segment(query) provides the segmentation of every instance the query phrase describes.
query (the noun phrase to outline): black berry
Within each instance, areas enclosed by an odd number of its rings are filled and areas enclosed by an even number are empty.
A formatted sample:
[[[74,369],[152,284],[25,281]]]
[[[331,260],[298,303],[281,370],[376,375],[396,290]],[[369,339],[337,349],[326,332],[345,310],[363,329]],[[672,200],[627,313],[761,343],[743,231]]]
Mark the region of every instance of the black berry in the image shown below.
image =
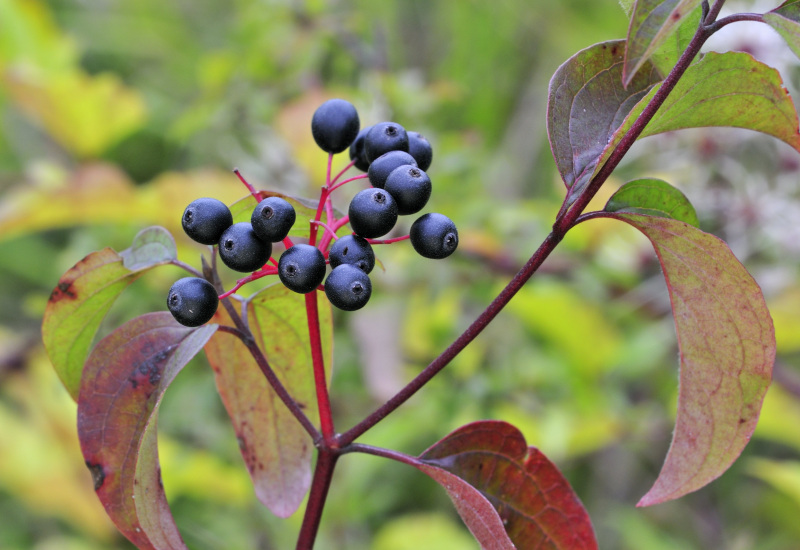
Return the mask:
[[[336,268],[340,265],[345,264],[353,265],[366,273],[370,273],[374,267],[375,263],[375,256],[371,245],[367,240],[357,235],[348,235],[338,239],[330,248],[329,257],[329,262],[332,268]]]
[[[241,222],[233,225],[223,232],[219,242],[219,251],[220,257],[226,266],[236,271],[243,272],[253,272],[262,267],[270,257],[272,250],[272,243],[261,240],[256,234],[250,222]]]
[[[377,238],[389,232],[394,226],[397,220],[398,212],[397,206],[392,196],[385,190],[374,188],[370,188],[361,191],[355,195],[349,206],[349,222],[354,232],[364,238]]]
[[[406,215],[418,212],[426,205],[430,197],[432,190],[431,180],[425,172],[418,167],[407,165],[396,168],[387,178],[384,189],[391,194],[397,204],[398,214]]]
[[[295,292],[305,294],[313,291],[323,282],[326,271],[326,263],[323,254],[316,247],[306,244],[296,244],[285,251],[280,257],[278,269],[280,279],[286,287]]]
[[[267,197],[258,204],[252,213],[251,220],[252,227],[257,236],[264,241],[273,243],[282,241],[287,236],[293,225],[296,219],[296,214],[292,205],[287,201],[279,197]]]
[[[325,292],[331,304],[340,309],[347,311],[354,311],[363,307],[368,301],[371,295],[371,282],[367,274],[355,266],[347,264],[342,264],[332,270],[325,281]]]
[[[383,188],[387,179],[394,169],[400,166],[407,165],[417,166],[416,160],[409,154],[403,151],[391,151],[382,155],[373,161],[369,166],[368,171],[368,175],[370,182],[373,187]]]
[[[323,103],[315,112],[312,118],[311,128],[314,139],[321,149],[329,153],[340,153],[349,147],[359,132],[360,123],[357,111],[350,102],[340,99],[332,99]]]
[[[427,171],[432,163],[432,147],[426,138],[417,132],[409,131],[407,133],[409,141],[409,152],[415,159],[420,169]]]
[[[232,214],[227,206],[222,202],[213,198],[200,198],[191,202],[184,211],[182,219],[182,226],[187,235],[194,240],[202,244],[211,245],[217,244],[222,233],[233,224]]]
[[[436,213],[428,213],[417,219],[412,225],[410,231],[410,239],[413,247],[422,256],[433,259],[442,259],[453,253],[458,246],[458,234],[455,224],[446,216]]]
[[[387,152],[398,150],[408,152],[409,148],[408,137],[405,129],[399,124],[392,122],[383,122],[374,125],[366,135],[364,139],[364,150],[367,161],[371,162]]]
[[[364,139],[366,135],[373,126],[369,126],[360,130],[358,134],[349,149],[350,160],[355,161],[354,166],[358,169],[364,172],[367,172],[370,164],[365,155],[364,148]]]
[[[204,279],[196,277],[186,277],[175,282],[170,289],[167,298],[168,309],[176,320],[184,326],[193,327],[199,326],[209,321],[214,315],[217,310],[219,299],[213,285]]]

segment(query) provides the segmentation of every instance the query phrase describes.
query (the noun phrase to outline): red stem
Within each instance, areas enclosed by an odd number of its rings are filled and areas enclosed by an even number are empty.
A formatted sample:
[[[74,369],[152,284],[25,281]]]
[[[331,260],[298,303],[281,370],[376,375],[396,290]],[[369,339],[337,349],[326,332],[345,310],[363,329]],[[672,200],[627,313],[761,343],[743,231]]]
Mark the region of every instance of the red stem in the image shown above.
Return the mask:
[[[334,427],[325,371],[322,350],[317,298],[317,292],[313,291],[305,295],[305,300],[314,375],[320,421],[324,444],[329,445],[334,441]]]
[[[321,448],[318,455],[316,466],[303,521],[296,545],[296,550],[309,550],[313,547],[319,527],[323,511],[334,470],[339,454],[336,450]]]

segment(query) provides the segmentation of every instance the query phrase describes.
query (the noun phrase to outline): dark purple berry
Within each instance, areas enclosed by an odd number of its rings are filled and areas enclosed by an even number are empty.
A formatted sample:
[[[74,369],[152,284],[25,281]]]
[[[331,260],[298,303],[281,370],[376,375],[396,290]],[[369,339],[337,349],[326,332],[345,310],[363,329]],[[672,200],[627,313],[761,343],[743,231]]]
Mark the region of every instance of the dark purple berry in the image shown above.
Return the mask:
[[[427,171],[432,163],[432,148],[428,140],[423,136],[417,132],[409,131],[407,133],[409,141],[409,152],[415,159],[420,169]]]
[[[264,241],[273,243],[282,241],[287,236],[293,225],[296,219],[296,214],[294,208],[289,202],[279,197],[267,197],[258,204],[252,213],[251,220],[252,227],[257,236]]]
[[[426,205],[431,195],[432,187],[430,179],[424,171],[415,166],[406,165],[396,168],[387,178],[384,189],[391,194],[397,204],[398,214],[406,215],[418,212]]]
[[[261,268],[268,260],[272,251],[272,243],[261,240],[256,234],[250,222],[241,222],[233,225],[223,232],[219,242],[219,253],[223,263],[231,269],[241,272],[252,272]]]
[[[232,214],[227,206],[222,202],[213,198],[200,198],[191,202],[186,208],[182,217],[182,226],[187,235],[194,240],[202,244],[211,245],[217,244],[222,233],[233,224]]]
[[[413,247],[422,256],[433,259],[441,259],[447,257],[456,250],[458,243],[458,234],[455,224],[446,216],[436,213],[428,213],[417,219],[412,225],[410,231],[410,239]]]
[[[383,122],[374,125],[366,135],[364,139],[364,150],[367,161],[371,162],[387,152],[398,150],[408,152],[409,146],[407,133],[401,125],[393,122]]]
[[[219,299],[213,285],[204,279],[196,277],[188,277],[177,280],[170,288],[167,299],[168,309],[176,320],[184,326],[197,327],[209,321],[214,315],[217,310]]]
[[[311,128],[314,139],[321,149],[329,153],[340,153],[349,147],[359,133],[360,122],[356,109],[350,102],[340,99],[332,99],[323,103],[315,112],[312,118]]]
[[[342,264],[332,270],[325,281],[325,292],[331,304],[340,309],[347,311],[354,311],[363,307],[368,301],[371,295],[371,282],[367,274],[355,266],[347,264]]]
[[[376,238],[386,234],[393,228],[397,220],[398,212],[396,203],[390,194],[384,190],[375,188],[370,188],[361,191],[355,195],[349,206],[349,220],[351,227],[356,234],[364,238]]]
[[[375,263],[375,256],[371,245],[367,240],[357,235],[348,235],[338,239],[330,248],[329,257],[329,262],[332,268],[336,268],[340,265],[345,264],[354,265],[366,273],[370,273],[374,267]]]
[[[313,291],[323,282],[326,271],[326,264],[325,259],[321,251],[315,247],[307,244],[296,244],[286,250],[280,257],[278,269],[280,279],[287,288],[295,292],[305,294]]]
[[[417,166],[416,160],[409,154],[403,151],[390,151],[379,157],[372,162],[368,169],[368,175],[370,182],[373,187],[383,188],[387,179],[393,170],[400,166],[407,165]]]
[[[350,146],[349,150],[349,154],[351,161],[355,161],[354,166],[358,169],[367,173],[370,163],[365,156],[364,149],[364,139],[366,135],[373,126],[368,126],[368,127],[361,129],[353,142]]]

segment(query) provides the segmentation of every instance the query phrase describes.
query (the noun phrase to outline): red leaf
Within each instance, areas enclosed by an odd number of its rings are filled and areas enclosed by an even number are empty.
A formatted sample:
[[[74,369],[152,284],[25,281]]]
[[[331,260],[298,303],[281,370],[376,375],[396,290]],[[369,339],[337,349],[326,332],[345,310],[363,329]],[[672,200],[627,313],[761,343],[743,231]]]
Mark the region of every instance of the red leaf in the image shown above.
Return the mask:
[[[216,330],[217,325],[206,325],[195,330],[176,323],[168,311],[143,315],[123,325],[99,342],[89,357],[82,377],[78,403],[78,433],[83,454],[94,481],[96,491],[109,516],[125,536],[141,549],[186,549],[168,508],[161,481],[156,442],[157,409],[164,391],[182,368],[197,353]]]
[[[451,433],[420,455],[421,465],[416,466],[441,484],[448,492],[464,522],[484,549],[500,549],[517,547],[521,549],[536,548],[550,548],[560,550],[596,549],[597,545],[588,515],[566,480],[553,464],[536,448],[528,446],[522,434],[513,425],[497,421],[482,421],[466,425]]]
[[[668,218],[618,212],[607,216],[625,221],[643,232],[652,242],[662,266],[671,299],[680,353],[680,379],[676,427],[666,461],[654,486],[639,502],[639,506],[652,505],[673,499],[698,489],[721,475],[740,454],[755,429],[764,396],[770,383],[776,347],[773,325],[760,288],[723,241],[684,222]]]

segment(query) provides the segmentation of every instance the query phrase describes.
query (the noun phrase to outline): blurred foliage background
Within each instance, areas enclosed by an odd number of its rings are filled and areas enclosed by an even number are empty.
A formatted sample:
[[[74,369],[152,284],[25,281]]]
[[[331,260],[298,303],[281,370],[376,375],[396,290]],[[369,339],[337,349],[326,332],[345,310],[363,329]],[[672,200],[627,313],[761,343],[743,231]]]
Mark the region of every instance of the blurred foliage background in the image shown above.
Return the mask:
[[[202,248],[184,238],[178,221],[187,202],[208,195],[232,202],[244,193],[231,170],[235,165],[257,186],[314,198],[324,175],[325,156],[314,144],[308,128],[313,110],[328,97],[344,97],[357,105],[363,125],[392,119],[427,136],[434,145],[432,209],[454,218],[462,235],[460,253],[446,262],[424,261],[404,245],[381,248],[371,304],[356,314],[337,314],[333,402],[341,429],[360,419],[423,367],[470,322],[547,234],[564,193],[548,149],[544,119],[548,78],[564,59],[591,43],[625,36],[626,20],[615,0],[543,2],[520,0],[295,0],[2,0],[0,12],[0,549],[79,550],[130,548],[105,518],[80,455],[74,426],[76,408],[52,372],[40,342],[39,326],[46,301],[60,274],[91,251],[107,246],[124,250],[139,229],[155,223],[176,235],[182,260],[198,266]],[[746,131],[686,131],[638,143],[608,187],[639,176],[663,177],[683,190],[696,205],[703,228],[725,239],[762,285],[775,319],[780,351],[775,375],[755,437],[732,469],[705,489],[675,502],[638,510],[634,506],[655,479],[670,441],[677,391],[677,350],[665,285],[649,243],[626,224],[599,221],[576,228],[499,319],[423,392],[361,439],[416,455],[452,429],[476,419],[504,419],[516,425],[563,470],[588,508],[602,547],[636,550],[735,549],[786,550],[798,548],[800,504],[800,157],[781,143]],[[162,404],[160,444],[165,486],[179,526],[192,549],[280,549],[293,547],[301,516],[278,521],[257,503],[207,365],[199,358],[179,376]],[[403,465],[352,454],[339,462],[317,547],[326,549],[477,549],[439,486]],[[779,68],[794,94],[800,77],[797,61],[769,28],[748,23],[712,40],[708,48],[744,50]],[[164,309],[164,295],[180,271],[163,267],[135,282],[110,312],[106,330],[142,312]],[[729,2],[728,10],[772,9],[775,2]],[[345,207],[357,184],[338,198]]]

